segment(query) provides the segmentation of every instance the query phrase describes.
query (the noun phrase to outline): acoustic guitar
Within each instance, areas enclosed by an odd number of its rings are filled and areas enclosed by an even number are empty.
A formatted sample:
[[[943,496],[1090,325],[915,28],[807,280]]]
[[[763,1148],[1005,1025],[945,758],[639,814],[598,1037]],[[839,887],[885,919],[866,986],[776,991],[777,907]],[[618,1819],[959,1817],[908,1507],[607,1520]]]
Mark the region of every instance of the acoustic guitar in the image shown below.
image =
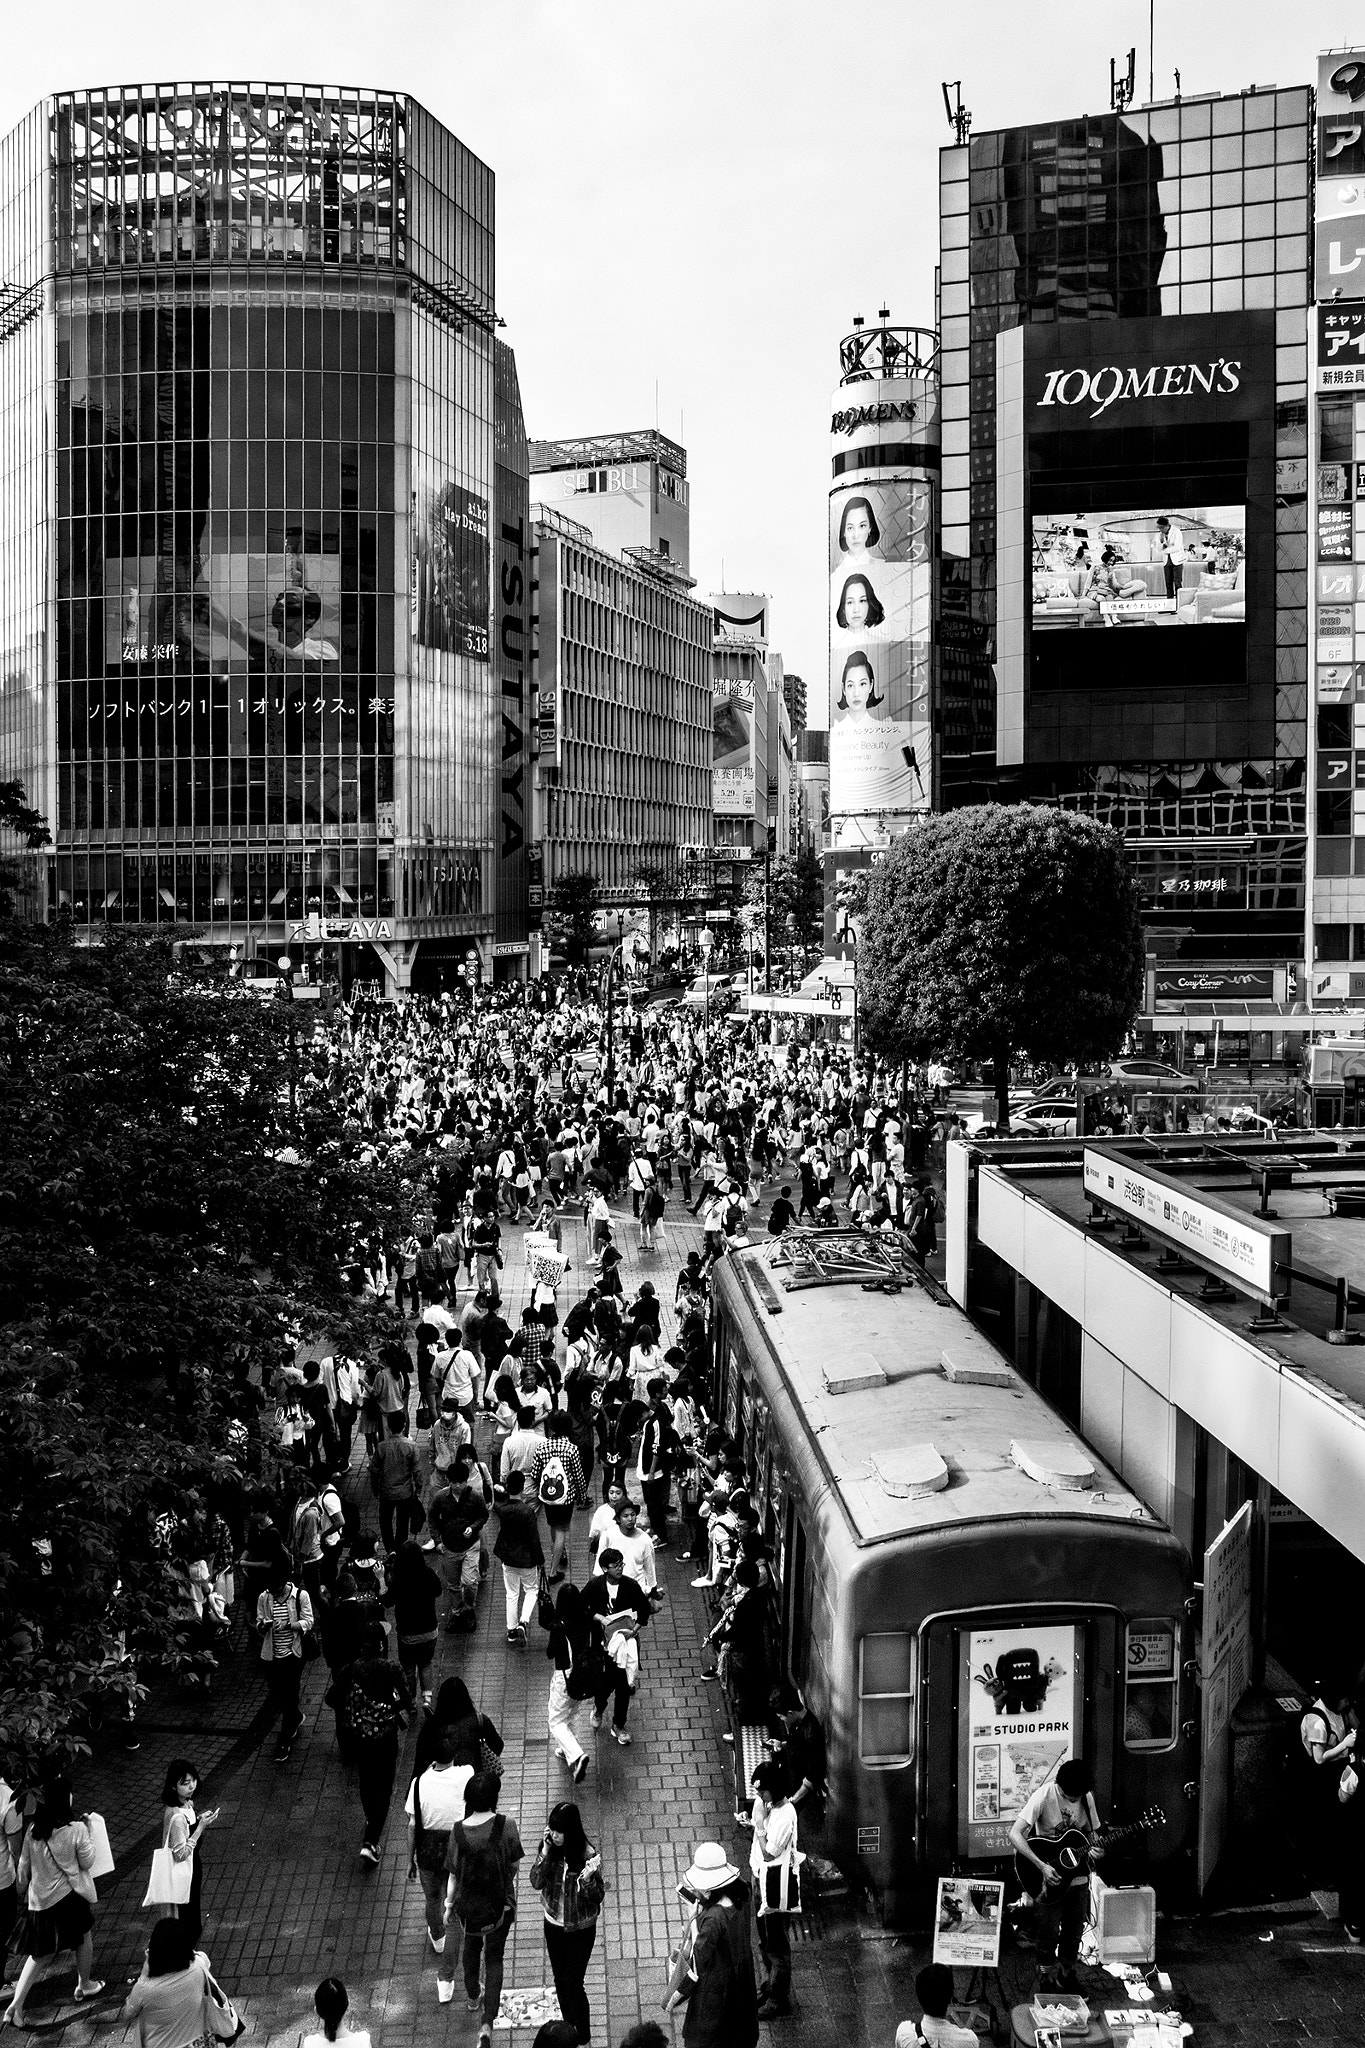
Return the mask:
[[[1052,1835],[1036,1835],[1030,1838],[1030,1848],[1065,1885],[1093,1868],[1096,1855],[1122,1841],[1164,1825],[1166,1815],[1161,1807],[1152,1804],[1134,1823],[1100,1829],[1098,1836],[1091,1837],[1078,1827],[1070,1827]],[[1019,1881],[1030,1897],[1036,1898],[1042,1893],[1046,1880],[1034,1866],[1016,1853],[1014,1867]]]

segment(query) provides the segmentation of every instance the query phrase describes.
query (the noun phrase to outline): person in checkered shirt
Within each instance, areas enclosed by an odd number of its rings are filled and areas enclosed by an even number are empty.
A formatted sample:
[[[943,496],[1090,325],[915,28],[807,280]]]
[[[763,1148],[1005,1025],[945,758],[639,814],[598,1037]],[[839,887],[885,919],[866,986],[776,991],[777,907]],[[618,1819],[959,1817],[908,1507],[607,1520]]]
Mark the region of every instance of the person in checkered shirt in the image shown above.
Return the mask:
[[[568,1574],[568,1538],[575,1508],[588,1501],[588,1491],[578,1450],[564,1432],[564,1416],[556,1410],[545,1418],[545,1440],[532,1457],[529,1488],[543,1508],[551,1538],[549,1577],[553,1583]]]

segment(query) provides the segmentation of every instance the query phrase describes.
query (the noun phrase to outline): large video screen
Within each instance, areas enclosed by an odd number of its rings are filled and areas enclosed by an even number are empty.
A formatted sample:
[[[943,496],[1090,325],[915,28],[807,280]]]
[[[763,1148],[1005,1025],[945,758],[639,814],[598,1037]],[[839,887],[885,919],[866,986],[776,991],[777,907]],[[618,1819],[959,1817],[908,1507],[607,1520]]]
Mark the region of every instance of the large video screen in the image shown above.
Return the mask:
[[[1035,514],[1031,522],[1032,620],[1034,633],[1070,633],[1078,630],[1245,625],[1246,510],[1244,505],[1162,505],[1138,510]]]

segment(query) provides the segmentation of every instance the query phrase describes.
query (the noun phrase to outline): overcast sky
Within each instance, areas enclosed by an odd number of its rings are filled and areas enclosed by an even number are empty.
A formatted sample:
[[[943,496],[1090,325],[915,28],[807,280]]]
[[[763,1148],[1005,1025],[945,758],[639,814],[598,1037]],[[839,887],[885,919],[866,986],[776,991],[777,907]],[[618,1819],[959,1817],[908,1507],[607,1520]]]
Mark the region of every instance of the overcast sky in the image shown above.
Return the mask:
[[[1139,101],[1147,97],[1149,0],[861,0],[527,0],[235,0],[208,10],[150,0],[119,9],[85,0],[35,6],[8,0],[0,133],[43,94],[63,88],[172,79],[260,79],[384,86],[413,93],[494,169],[497,180],[497,297],[518,361],[529,433],[550,437],[644,427],[657,424],[687,445],[692,495],[692,571],[700,587],[770,592],[774,643],[813,686],[825,671],[827,429],[840,335],[887,303],[897,323],[932,323],[938,148],[949,138],[939,82],[958,77],[977,129],[1106,110],[1110,59],[1138,45]],[[1192,93],[1311,81],[1317,51],[1365,37],[1365,12],[1335,0],[1238,0],[1218,8],[1155,0],[1155,97]],[[811,688],[813,723],[824,723],[822,690]]]

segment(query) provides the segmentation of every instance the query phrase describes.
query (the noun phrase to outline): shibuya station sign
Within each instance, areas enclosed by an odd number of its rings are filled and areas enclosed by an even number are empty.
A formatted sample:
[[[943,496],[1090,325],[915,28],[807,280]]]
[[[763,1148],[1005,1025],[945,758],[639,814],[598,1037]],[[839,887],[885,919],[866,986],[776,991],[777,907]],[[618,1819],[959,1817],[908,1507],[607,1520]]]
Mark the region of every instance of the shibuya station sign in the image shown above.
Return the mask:
[[[1121,402],[1231,394],[1241,387],[1242,359],[1218,357],[1208,362],[1169,363],[1147,366],[1107,364],[1091,369],[1080,365],[1049,371],[1042,394],[1034,401],[1037,407],[1088,405],[1090,419],[1097,418]]]
[[[1270,1304],[1288,1295],[1292,1270],[1292,1234],[1277,1229],[1199,1189],[1133,1161],[1120,1149],[1086,1145],[1083,1154],[1083,1187],[1090,1200],[1125,1217],[1178,1250],[1193,1263],[1232,1283],[1255,1299]]]

